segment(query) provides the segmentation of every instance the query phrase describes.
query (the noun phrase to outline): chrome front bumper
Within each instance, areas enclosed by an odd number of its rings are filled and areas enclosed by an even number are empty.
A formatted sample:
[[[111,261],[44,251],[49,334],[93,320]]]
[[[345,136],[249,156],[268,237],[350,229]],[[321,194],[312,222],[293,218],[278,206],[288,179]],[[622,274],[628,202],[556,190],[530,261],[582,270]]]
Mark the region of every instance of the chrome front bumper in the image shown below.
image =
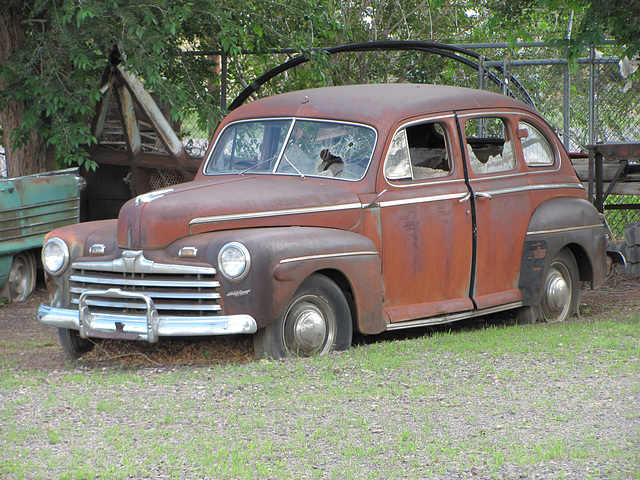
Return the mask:
[[[104,291],[85,291],[80,298],[79,310],[52,307],[43,304],[39,306],[36,315],[37,320],[46,325],[62,328],[79,330],[81,337],[112,338],[134,340],[146,340],[152,343],[157,342],[160,336],[204,336],[242,334],[251,334],[257,332],[257,325],[254,319],[249,315],[185,317],[177,316],[159,316],[151,297],[140,293],[128,292],[117,289],[109,289]],[[91,312],[89,298],[101,296],[134,298],[146,303],[146,315],[134,315]]]

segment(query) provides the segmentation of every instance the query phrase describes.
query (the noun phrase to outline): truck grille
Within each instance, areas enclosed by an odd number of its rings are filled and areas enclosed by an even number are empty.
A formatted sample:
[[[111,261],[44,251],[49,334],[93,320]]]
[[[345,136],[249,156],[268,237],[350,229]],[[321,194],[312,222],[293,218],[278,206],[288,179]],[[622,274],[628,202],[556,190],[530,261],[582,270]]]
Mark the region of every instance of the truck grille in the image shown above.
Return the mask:
[[[70,279],[71,303],[78,306],[81,294],[87,291],[105,291],[111,288],[148,295],[153,301],[160,316],[186,317],[219,315],[221,310],[220,301],[220,284],[216,279],[215,273],[185,273],[185,268],[179,273],[149,273],[102,271],[93,269],[83,269],[81,264],[74,264]],[[140,315],[146,315],[146,305],[142,300],[108,296],[88,297],[87,304],[94,313],[106,313]]]

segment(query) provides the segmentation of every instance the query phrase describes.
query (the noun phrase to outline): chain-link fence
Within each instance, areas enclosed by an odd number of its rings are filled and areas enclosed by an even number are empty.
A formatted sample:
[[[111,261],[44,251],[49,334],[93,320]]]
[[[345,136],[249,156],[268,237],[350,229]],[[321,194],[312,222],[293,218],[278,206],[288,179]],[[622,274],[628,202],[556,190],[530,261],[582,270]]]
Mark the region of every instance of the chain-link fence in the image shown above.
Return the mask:
[[[640,141],[640,82],[631,82],[623,74],[619,58],[612,56],[608,45],[593,49],[590,58],[580,59],[573,69],[562,59],[544,58],[549,50],[535,49],[536,58],[525,58],[511,59],[507,51],[500,52],[505,56],[502,62],[487,62],[487,66],[499,67],[515,77],[525,88],[537,109],[543,114],[555,129],[569,151],[586,153],[588,144]],[[639,221],[639,210],[615,208],[621,205],[640,204],[640,197],[632,195],[610,195],[605,202],[605,215],[616,238],[623,239],[626,224]],[[522,57],[532,56],[530,52],[523,52]]]

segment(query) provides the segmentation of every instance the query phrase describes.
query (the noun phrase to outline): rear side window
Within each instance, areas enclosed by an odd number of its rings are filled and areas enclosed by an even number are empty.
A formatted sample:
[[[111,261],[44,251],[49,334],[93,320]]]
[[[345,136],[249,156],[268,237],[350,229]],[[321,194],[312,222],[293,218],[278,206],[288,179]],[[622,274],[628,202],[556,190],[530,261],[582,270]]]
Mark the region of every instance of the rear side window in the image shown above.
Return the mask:
[[[429,122],[403,128],[396,133],[391,143],[385,164],[385,176],[390,180],[420,180],[447,176],[450,171],[449,155],[447,149],[446,131],[444,125],[438,122]]]
[[[524,159],[527,165],[532,166],[547,166],[554,164],[554,156],[552,147],[545,136],[535,127],[529,123],[524,121],[520,121],[518,135],[521,139],[523,150]]]
[[[468,157],[472,171],[476,174],[483,174],[508,171],[514,169],[516,164],[513,141],[510,137],[508,126],[502,118],[496,117],[481,117],[468,119],[465,124],[465,131]]]

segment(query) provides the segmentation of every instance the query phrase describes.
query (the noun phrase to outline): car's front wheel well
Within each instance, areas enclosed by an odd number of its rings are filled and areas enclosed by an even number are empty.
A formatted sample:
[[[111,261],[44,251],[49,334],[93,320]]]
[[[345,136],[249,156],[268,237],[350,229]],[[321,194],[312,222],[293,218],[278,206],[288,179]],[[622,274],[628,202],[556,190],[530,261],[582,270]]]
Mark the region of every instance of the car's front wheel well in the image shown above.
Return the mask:
[[[314,273],[322,274],[332,280],[342,291],[346,299],[350,309],[353,327],[354,331],[358,330],[358,322],[357,309],[351,284],[345,275],[341,271],[333,269],[323,269]]]

